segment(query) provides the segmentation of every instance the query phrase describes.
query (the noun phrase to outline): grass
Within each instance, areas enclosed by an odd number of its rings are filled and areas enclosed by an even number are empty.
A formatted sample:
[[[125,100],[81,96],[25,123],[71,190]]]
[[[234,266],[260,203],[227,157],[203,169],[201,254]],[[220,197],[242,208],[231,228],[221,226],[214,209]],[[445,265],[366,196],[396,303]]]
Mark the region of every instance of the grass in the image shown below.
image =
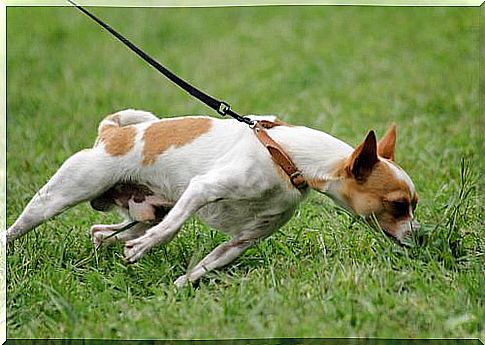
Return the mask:
[[[416,213],[423,226],[410,247],[401,247],[338,209],[325,197],[313,194],[285,227],[225,269],[206,275],[199,287],[174,291],[172,281],[226,238],[192,218],[173,242],[150,251],[137,265],[124,265],[121,245],[94,252],[87,231],[93,222],[115,222],[116,216],[97,213],[82,204],[34,230],[8,248],[7,303],[8,337],[123,338],[359,337],[483,337],[484,243],[479,196],[479,155],[478,33],[479,8],[283,7],[260,7],[254,8],[142,9],[94,8],[95,12],[188,80],[231,103],[241,113],[276,114],[283,120],[324,130],[354,145],[373,127],[381,136],[392,121],[398,124],[397,159],[413,178],[421,199]],[[31,197],[69,155],[93,144],[98,121],[108,113],[131,106],[167,116],[212,112],[169,83],[93,23],[72,8],[8,8],[7,12],[8,47],[7,222],[11,224]]]

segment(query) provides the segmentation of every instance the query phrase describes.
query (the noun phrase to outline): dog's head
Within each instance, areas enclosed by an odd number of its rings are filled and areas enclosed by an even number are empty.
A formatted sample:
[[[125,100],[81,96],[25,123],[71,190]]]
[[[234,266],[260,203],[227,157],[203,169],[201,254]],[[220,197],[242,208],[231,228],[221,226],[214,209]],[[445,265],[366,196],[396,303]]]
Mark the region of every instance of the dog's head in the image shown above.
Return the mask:
[[[414,218],[414,211],[418,201],[418,197],[413,182],[403,169],[395,163],[394,158],[396,135],[396,128],[394,124],[378,144],[374,132],[370,131],[363,142],[355,149],[340,171],[342,182],[340,186],[339,200],[348,209],[355,213],[364,217],[371,225],[381,228],[388,234],[400,242],[408,234],[419,227],[419,223]]]

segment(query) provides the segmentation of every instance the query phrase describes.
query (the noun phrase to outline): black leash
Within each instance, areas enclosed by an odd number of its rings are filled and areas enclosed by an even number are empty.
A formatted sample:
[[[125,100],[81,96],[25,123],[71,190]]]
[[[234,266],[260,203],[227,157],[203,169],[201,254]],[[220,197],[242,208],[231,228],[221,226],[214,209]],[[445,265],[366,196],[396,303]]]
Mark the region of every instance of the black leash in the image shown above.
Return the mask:
[[[228,103],[216,99],[191,85],[179,77],[155,60],[122,35],[87,10],[71,0],[66,0],[81,11],[109,32],[144,60],[170,80],[194,97],[204,103],[211,108],[217,111],[222,116],[228,115],[239,121],[247,124],[252,127],[256,124],[247,116],[242,116],[233,111]]]

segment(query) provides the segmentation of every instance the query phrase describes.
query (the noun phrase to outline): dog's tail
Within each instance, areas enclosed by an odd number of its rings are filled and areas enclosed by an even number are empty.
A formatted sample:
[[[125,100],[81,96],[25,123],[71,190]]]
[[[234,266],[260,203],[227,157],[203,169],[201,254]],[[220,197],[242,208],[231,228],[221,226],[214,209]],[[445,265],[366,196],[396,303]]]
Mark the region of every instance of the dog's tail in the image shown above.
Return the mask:
[[[151,113],[145,111],[130,109],[126,109],[107,116],[100,123],[98,127],[98,137],[95,142],[95,146],[98,144],[99,140],[103,135],[103,133],[107,134],[107,131],[111,131],[113,128],[117,128],[140,123],[144,122],[148,122],[160,120],[156,116]]]
[[[103,132],[106,128],[115,126],[117,127],[121,127],[141,123],[143,122],[156,121],[160,119],[151,113],[144,111],[131,109],[127,109],[115,113],[108,116],[101,121],[98,128],[98,133]]]

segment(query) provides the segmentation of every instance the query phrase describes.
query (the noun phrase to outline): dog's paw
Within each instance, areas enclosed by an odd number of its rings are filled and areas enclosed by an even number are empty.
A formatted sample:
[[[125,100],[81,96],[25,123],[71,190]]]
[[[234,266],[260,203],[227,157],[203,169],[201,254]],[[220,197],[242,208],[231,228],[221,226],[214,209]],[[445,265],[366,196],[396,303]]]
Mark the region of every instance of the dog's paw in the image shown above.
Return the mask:
[[[186,286],[189,281],[187,275],[182,275],[174,281],[174,283],[175,287],[180,289],[181,288],[185,286]]]
[[[116,241],[116,237],[115,236],[109,237],[115,232],[111,230],[108,230],[94,226],[92,227],[91,228],[91,240],[96,249],[97,248],[98,248],[102,245],[106,245],[114,243]]]
[[[128,263],[134,263],[139,260],[142,256],[158,242],[153,234],[147,233],[145,235],[125,243],[125,247],[124,251],[125,261]]]

